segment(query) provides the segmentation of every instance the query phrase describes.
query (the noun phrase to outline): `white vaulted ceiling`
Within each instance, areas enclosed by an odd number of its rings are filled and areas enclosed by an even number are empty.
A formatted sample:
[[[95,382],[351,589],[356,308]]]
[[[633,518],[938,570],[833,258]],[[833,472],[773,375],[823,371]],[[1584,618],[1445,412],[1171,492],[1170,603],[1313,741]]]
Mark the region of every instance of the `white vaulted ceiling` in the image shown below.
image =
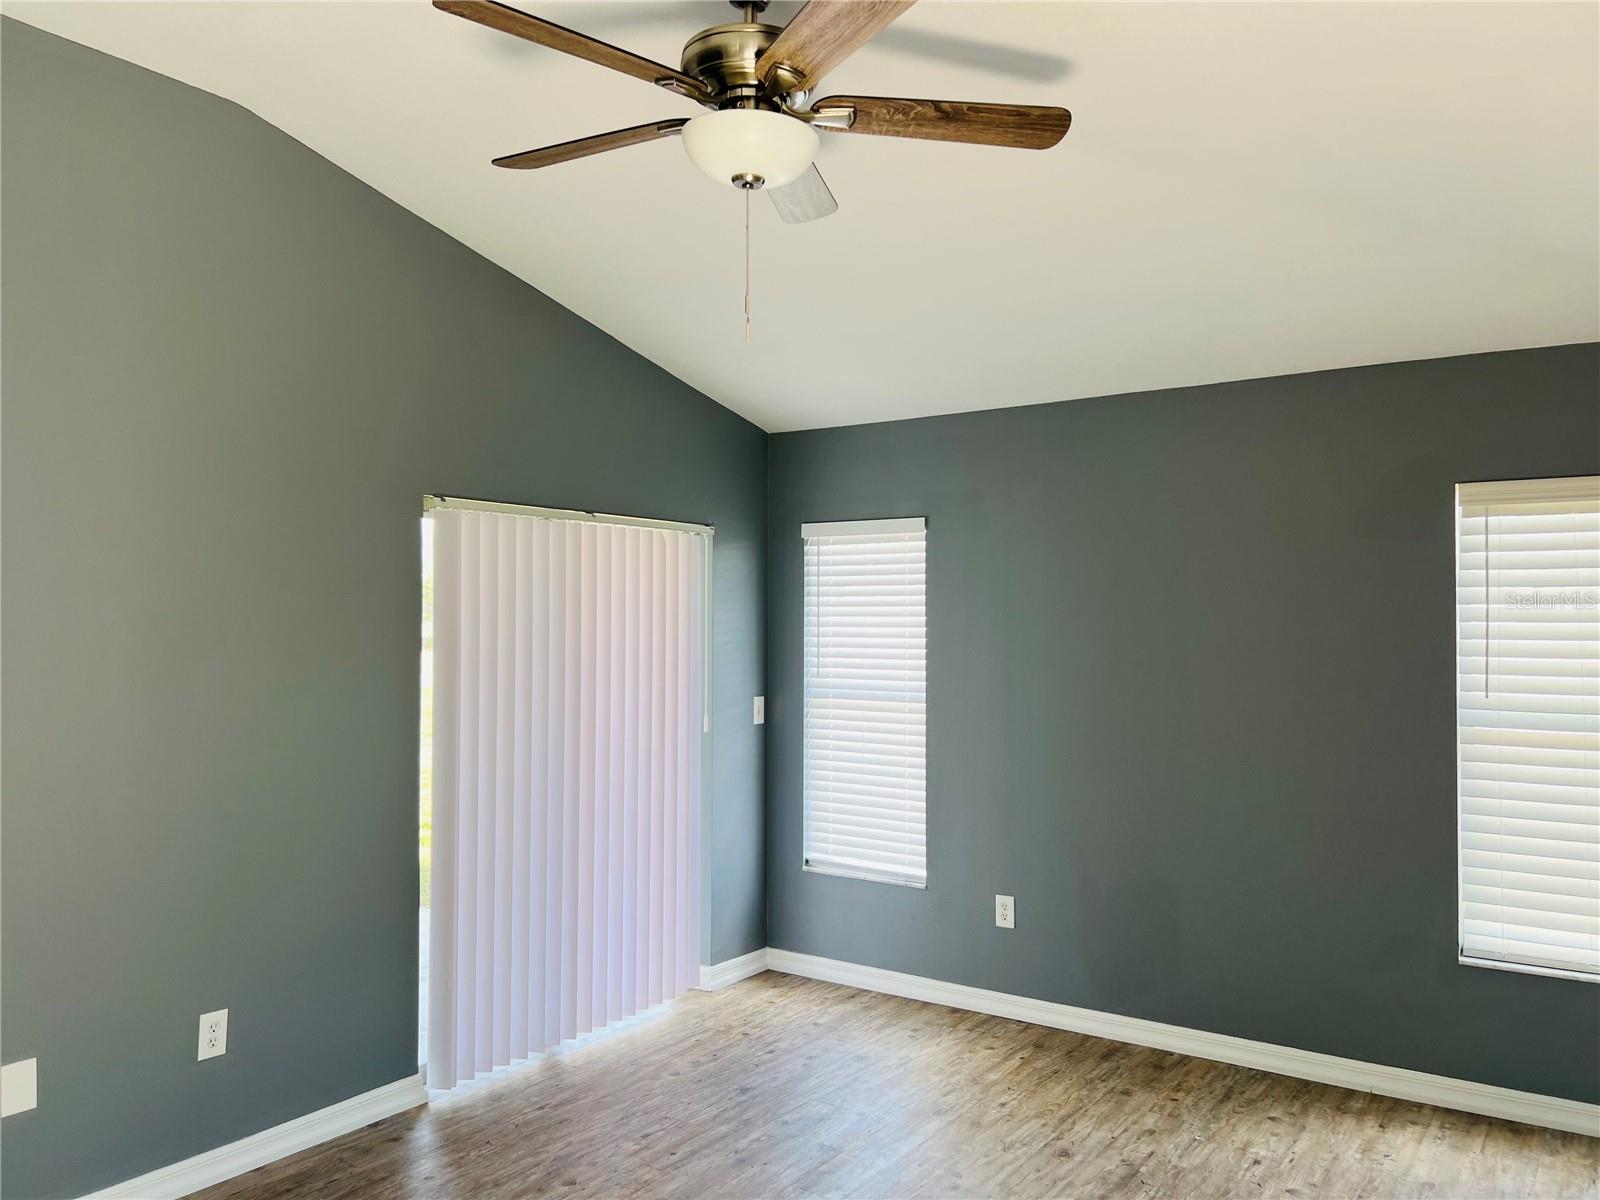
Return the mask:
[[[828,79],[820,91],[1066,105],[1075,117],[1065,141],[1047,153],[826,134],[818,162],[842,208],[812,225],[784,226],[761,197],[754,211],[754,343],[742,342],[741,198],[698,175],[673,139],[527,173],[492,168],[490,157],[700,109],[659,89],[412,3],[7,3],[6,14],[237,101],[691,384],[769,430],[787,430],[1599,338],[1600,9],[1589,3],[921,3]],[[673,65],[691,32],[733,17],[723,2],[522,4],[527,10]],[[798,6],[774,4],[767,18],[781,24]]]

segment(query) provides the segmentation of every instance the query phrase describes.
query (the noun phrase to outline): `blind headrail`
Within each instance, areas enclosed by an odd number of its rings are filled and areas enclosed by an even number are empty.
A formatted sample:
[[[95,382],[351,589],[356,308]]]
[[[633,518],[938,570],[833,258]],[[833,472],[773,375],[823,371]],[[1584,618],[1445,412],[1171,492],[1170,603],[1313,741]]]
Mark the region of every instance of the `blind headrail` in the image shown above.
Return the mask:
[[[1550,478],[1502,481],[1464,482],[1457,484],[1457,501],[1461,507],[1562,502],[1591,502],[1600,506],[1600,476]]]
[[[586,510],[573,510],[507,503],[426,493],[423,498],[423,513],[439,509],[482,511],[547,520],[613,525],[701,534],[712,537],[716,528],[712,525],[597,512]]]

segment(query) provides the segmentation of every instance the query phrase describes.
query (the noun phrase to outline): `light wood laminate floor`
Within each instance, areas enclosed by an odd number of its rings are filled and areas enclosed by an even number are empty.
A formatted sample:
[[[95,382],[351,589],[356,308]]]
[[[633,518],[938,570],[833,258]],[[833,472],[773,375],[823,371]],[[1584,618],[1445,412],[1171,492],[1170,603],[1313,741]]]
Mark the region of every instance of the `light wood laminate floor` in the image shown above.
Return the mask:
[[[662,1010],[546,1054],[531,1063],[200,1194],[208,1199],[286,1197],[310,1200],[429,1200],[536,1196],[843,1197],[1600,1197],[1600,1141],[1374,1096],[1046,1028],[770,973],[715,994],[693,993]]]

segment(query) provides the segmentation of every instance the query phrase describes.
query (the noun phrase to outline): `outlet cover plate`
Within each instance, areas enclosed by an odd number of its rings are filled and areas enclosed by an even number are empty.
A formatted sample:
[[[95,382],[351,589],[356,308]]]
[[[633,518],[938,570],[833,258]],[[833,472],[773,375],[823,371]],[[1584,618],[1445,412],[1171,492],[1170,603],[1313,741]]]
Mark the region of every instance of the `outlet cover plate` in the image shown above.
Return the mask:
[[[37,1106],[37,1062],[36,1057],[6,1064],[0,1070],[0,1116],[8,1116],[33,1109]]]
[[[1011,929],[1015,927],[1015,904],[1014,897],[1009,896],[995,895],[995,923],[997,927]]]
[[[226,1054],[228,1010],[223,1009],[202,1014],[199,1021],[198,1051],[197,1060],[204,1060]]]
[[[765,701],[764,696],[755,696],[753,703],[753,723],[756,725],[764,725],[765,717]]]

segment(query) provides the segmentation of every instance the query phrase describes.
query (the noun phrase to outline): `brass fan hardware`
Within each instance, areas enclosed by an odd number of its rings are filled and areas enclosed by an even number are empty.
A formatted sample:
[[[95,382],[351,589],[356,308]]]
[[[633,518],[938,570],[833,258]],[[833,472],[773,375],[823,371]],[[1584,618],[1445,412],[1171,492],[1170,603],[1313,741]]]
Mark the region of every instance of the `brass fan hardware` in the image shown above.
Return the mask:
[[[913,5],[914,0],[809,0],[783,28],[760,21],[767,0],[730,0],[740,19],[698,31],[685,44],[677,70],[492,0],[432,0],[436,9],[617,71],[699,103],[709,111],[693,118],[673,118],[500,157],[493,164],[514,169],[540,168],[610,150],[678,135],[693,163],[713,179],[743,190],[746,213],[746,339],[749,335],[749,195],[754,190],[767,190],[782,221],[796,224],[830,215],[839,207],[814,163],[820,132],[897,137],[1043,150],[1056,145],[1070,128],[1071,116],[1065,108],[846,95],[811,101],[822,78]]]

